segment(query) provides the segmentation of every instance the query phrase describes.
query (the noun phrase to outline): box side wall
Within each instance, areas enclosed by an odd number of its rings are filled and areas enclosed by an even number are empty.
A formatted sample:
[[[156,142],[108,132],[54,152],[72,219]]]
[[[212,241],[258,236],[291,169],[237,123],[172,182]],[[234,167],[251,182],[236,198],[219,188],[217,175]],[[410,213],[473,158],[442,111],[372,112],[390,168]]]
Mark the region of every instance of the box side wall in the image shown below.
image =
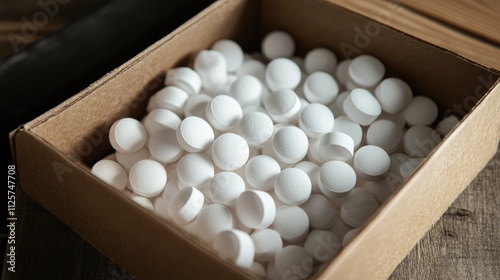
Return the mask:
[[[398,77],[409,83],[415,95],[425,95],[430,96],[443,108],[452,108],[452,104],[460,104],[464,98],[474,92],[480,81],[487,84],[478,91],[477,96],[483,96],[499,77],[498,72],[492,72],[440,48],[434,46],[367,18],[335,5],[325,0],[306,1],[300,0],[263,0],[262,9],[263,32],[279,29],[290,32],[296,40],[298,53],[303,55],[309,50],[316,47],[328,47],[334,50],[339,59],[355,57],[362,54],[369,54],[378,57],[386,67],[386,77]],[[469,106],[468,110],[461,108],[455,108],[454,112],[463,117],[473,106]],[[373,11],[376,13],[385,11]]]
[[[211,253],[207,254],[207,248],[197,245],[179,229],[164,222],[126,197],[123,193],[114,189],[91,175],[87,169],[73,163],[41,139],[26,131],[20,131],[15,137],[18,168],[20,185],[26,193],[60,219],[96,248],[129,271],[139,279],[158,279],[166,276],[170,279],[194,279],[202,275],[212,275],[218,279],[230,279],[246,277],[243,273],[215,256]]]
[[[32,125],[31,130],[54,146],[63,153],[76,160],[82,160],[86,164],[91,164],[111,150],[108,139],[108,131],[114,121],[124,116],[139,117],[144,115],[148,98],[163,86],[166,70],[176,66],[186,65],[200,49],[208,48],[214,41],[224,38],[233,38],[241,42],[246,49],[253,48],[252,44],[256,41],[258,27],[257,23],[259,16],[259,1],[219,1],[166,37],[97,82],[92,86],[50,112],[50,114]]]

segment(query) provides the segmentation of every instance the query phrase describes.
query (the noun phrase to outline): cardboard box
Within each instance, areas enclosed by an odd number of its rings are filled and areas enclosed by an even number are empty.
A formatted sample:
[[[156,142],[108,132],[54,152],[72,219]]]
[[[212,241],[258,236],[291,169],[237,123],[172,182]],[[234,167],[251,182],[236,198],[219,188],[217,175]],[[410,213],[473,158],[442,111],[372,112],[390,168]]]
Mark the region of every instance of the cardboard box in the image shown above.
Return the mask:
[[[12,149],[18,169],[20,186],[27,193],[105,255],[124,267],[139,279],[194,279],[203,278],[218,279],[257,278],[253,274],[238,268],[219,258],[206,246],[194,243],[191,237],[178,228],[136,205],[120,192],[108,186],[90,174],[89,166],[112,151],[107,136],[110,125],[116,120],[125,116],[139,117],[145,114],[146,99],[162,86],[166,70],[179,65],[184,65],[200,50],[208,47],[217,39],[230,38],[240,42],[246,52],[258,51],[262,35],[271,30],[280,29],[290,32],[297,41],[297,52],[302,55],[311,48],[321,46],[332,48],[338,56],[368,53],[377,56],[386,64],[387,76],[401,77],[411,85],[415,93],[432,97],[442,109],[441,114],[449,114],[448,108],[463,117],[459,126],[433,151],[425,162],[376,214],[353,241],[328,265],[321,268],[314,276],[321,279],[381,279],[387,277],[410,250],[484,166],[496,151],[500,135],[500,97],[499,72],[474,63],[438,47],[433,46],[325,1],[287,0],[223,0],[217,2],[169,35],[70,99],[11,133]]]

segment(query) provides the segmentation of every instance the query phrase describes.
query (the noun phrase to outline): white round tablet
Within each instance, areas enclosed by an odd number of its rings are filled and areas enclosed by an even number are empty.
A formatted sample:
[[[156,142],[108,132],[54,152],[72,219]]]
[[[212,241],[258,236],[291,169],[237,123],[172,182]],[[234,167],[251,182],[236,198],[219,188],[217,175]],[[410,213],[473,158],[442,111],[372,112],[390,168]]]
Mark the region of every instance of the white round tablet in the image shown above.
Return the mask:
[[[177,164],[177,172],[180,182],[187,186],[199,187],[204,185],[212,179],[214,175],[214,168],[213,164],[208,156],[204,154],[187,154],[180,158]]]
[[[150,199],[133,193],[127,190],[124,191],[124,192],[127,197],[140,206],[148,210],[153,211],[154,209],[153,203],[152,203]]]
[[[216,129],[222,131],[226,131],[234,128],[237,126],[243,115],[241,107],[239,103],[233,97],[225,95],[220,95],[213,98],[206,106],[205,112],[207,117],[208,122]]]
[[[307,154],[307,159],[315,164],[319,166],[323,164],[325,161],[321,156],[319,147],[320,143],[320,139],[316,139],[313,138],[309,139],[309,146]]]
[[[254,260],[255,250],[253,242],[250,236],[246,232],[235,229],[224,231],[216,236],[213,246],[215,250],[219,252],[224,256],[234,260],[235,264],[238,266],[246,268],[250,268]]]
[[[354,143],[354,149],[357,149],[360,145],[363,138],[363,131],[361,127],[358,123],[354,122],[346,116],[341,116],[335,119],[335,121],[333,131],[343,132],[351,137]]]
[[[245,167],[245,173],[246,179],[248,183],[253,189],[267,191],[274,189],[274,182],[277,175],[281,172],[281,168],[276,160],[266,155],[257,155],[248,161]]]
[[[339,92],[339,88],[337,83],[333,77],[329,74],[325,72],[314,72],[309,75],[306,79],[304,83],[303,89],[304,95],[307,100],[312,103],[328,104],[334,101],[337,96]]]
[[[276,178],[274,184],[274,188],[277,198],[285,204],[290,205],[299,205],[303,203],[308,200],[311,194],[312,189],[311,182],[308,175],[303,171],[297,168],[285,168]]]
[[[204,94],[200,93],[192,96],[188,99],[184,108],[184,114],[186,117],[195,116],[200,117],[198,118],[206,119],[205,109],[207,104],[212,100],[212,97],[206,94]]]
[[[133,192],[139,195],[146,197],[153,197],[161,193],[166,185],[167,179],[167,174],[164,167],[156,161],[147,159],[136,162],[130,170],[129,174],[129,178],[130,182]]]
[[[275,256],[283,247],[283,242],[280,235],[277,231],[267,228],[269,229],[256,230],[250,235],[254,243],[255,247],[255,261],[265,262],[274,261]]]
[[[249,157],[249,148],[247,143],[244,138],[236,134],[232,133],[225,133],[220,136],[214,141],[212,146],[211,153],[212,160],[216,166],[223,170],[229,171],[233,171],[238,169],[244,166],[247,161]]]
[[[310,161],[303,161],[294,166],[303,171],[308,175],[310,180],[311,180],[312,189],[312,193],[321,193],[321,192],[318,185],[318,176],[320,167],[316,164]]]
[[[237,78],[231,85],[229,91],[230,96],[234,98],[239,103],[242,108],[249,106],[255,105],[259,105],[260,103],[262,92],[262,85],[260,81],[256,77],[249,75],[244,75]]]
[[[165,128],[177,129],[181,122],[181,120],[179,116],[173,112],[169,110],[165,109],[153,109],[142,121],[142,122],[149,136],[150,136],[156,132]]]
[[[126,153],[116,152],[116,161],[128,172],[129,172],[132,166],[137,162],[144,159],[149,159],[151,155],[147,148],[141,148],[141,149],[135,152],[131,153]]]
[[[276,91],[279,89],[290,89],[294,90],[299,84],[301,80],[301,71],[297,64],[291,60],[286,58],[276,58],[269,63],[266,68],[266,72],[265,76],[267,85],[271,91]]]
[[[255,147],[260,147],[266,142],[270,139],[273,133],[273,123],[271,119],[267,114],[260,112],[254,112],[244,115],[238,125],[238,134],[242,136],[247,142],[250,146]]]
[[[180,190],[172,199],[170,203],[168,203],[168,215],[178,224],[182,226],[192,222],[196,217],[199,213],[202,208],[204,201],[204,196],[202,192],[197,189],[193,187],[187,187]]]
[[[309,73],[320,71],[328,73],[334,75],[337,64],[337,58],[334,52],[326,48],[316,48],[309,51],[306,55],[304,59],[304,66],[305,70]]]
[[[184,152],[183,148],[179,144],[176,135],[176,131],[170,128],[164,128],[164,129],[154,133],[150,138],[148,147],[152,157],[156,160],[161,163],[166,164],[174,162],[180,158]]]
[[[357,228],[363,225],[375,212],[378,208],[379,205],[373,194],[368,191],[363,189],[357,188],[352,191],[347,195],[342,204],[341,208],[340,215],[344,222],[352,227]]]
[[[334,160],[347,161],[351,159],[354,153],[354,142],[352,138],[348,134],[338,131],[333,131],[323,134],[320,139],[319,148],[320,155],[325,161]]]
[[[404,136],[404,147],[405,153],[411,157],[418,157],[423,158],[427,156],[438,144],[442,140],[438,133],[429,127],[420,125],[416,125],[407,130]]]
[[[359,232],[360,232],[361,228],[356,228],[347,232],[344,237],[342,241],[342,247],[346,247]]]
[[[271,196],[267,192],[255,190],[247,190],[240,195],[236,203],[236,213],[239,220],[246,227],[257,229],[264,229],[270,226],[275,219],[276,213],[276,206]]]
[[[438,108],[436,103],[431,99],[427,97],[423,96],[416,96],[404,111],[404,115],[408,126],[422,125],[423,126],[431,125],[436,119],[438,115]]]
[[[117,151],[124,153],[128,153],[135,152],[141,149],[145,144],[147,140],[147,133],[144,127],[140,122],[135,119],[131,118],[123,118],[114,122],[110,129],[109,134],[109,140],[113,148]]]
[[[245,184],[242,178],[238,174],[231,172],[219,172],[212,178],[207,187],[207,192],[209,197],[212,202],[232,207],[236,204],[236,201],[243,191],[245,191]]]
[[[266,66],[260,61],[254,59],[250,59],[245,61],[244,61],[242,65],[237,69],[236,73],[238,77],[240,77],[246,75],[251,75],[255,77],[261,81],[263,84],[265,81],[265,76]]]
[[[231,40],[224,39],[216,42],[212,45],[211,49],[214,50],[219,51],[225,58],[228,72],[234,72],[240,67],[243,62],[244,55],[243,51],[239,45],[235,42]]]
[[[376,88],[374,93],[382,108],[386,112],[390,114],[396,114],[400,113],[411,103],[413,96],[412,90],[409,85],[402,80],[397,78],[387,78],[382,81]]]
[[[332,227],[338,217],[337,212],[329,201],[324,195],[320,194],[312,194],[308,200],[303,204],[300,207],[307,213],[309,220],[311,228],[320,229],[328,229]]]
[[[101,180],[115,188],[119,190],[124,190],[127,184],[128,180],[127,172],[125,170],[120,164],[114,161],[105,159],[97,162],[92,166],[91,173]]]
[[[198,94],[200,90],[202,85],[201,78],[197,72],[192,69],[188,67],[179,67],[168,70],[165,81],[165,86],[174,86],[179,88],[183,90],[190,95]]]
[[[213,50],[202,50],[196,55],[194,63],[194,68],[201,78],[203,86],[203,88],[212,93],[222,90],[227,83],[228,82],[227,65],[225,57],[219,51]]]
[[[266,271],[263,264],[257,262],[253,262],[250,268],[250,270],[259,276],[263,278],[267,277],[266,276]]]
[[[295,43],[291,35],[283,31],[272,31],[266,35],[262,41],[261,49],[263,54],[269,60],[282,57],[292,57],[295,51]]]
[[[355,187],[356,183],[356,176],[355,172],[352,167],[348,164],[344,162],[340,161],[329,161],[324,164],[320,169],[318,179],[319,187],[323,194],[329,198],[340,198],[344,197]]]
[[[276,255],[275,262],[276,269],[280,275],[282,279],[307,279],[314,270],[314,260],[312,256],[303,248],[299,246],[295,245],[290,245],[285,247]]]
[[[203,119],[198,117],[192,116],[184,119],[179,126],[176,132],[176,136],[179,144],[182,148],[188,152],[194,153],[198,152],[202,152],[208,149],[211,145],[214,140],[214,132],[212,128],[208,122]]]
[[[347,224],[340,218],[341,219],[337,219],[333,226],[328,230],[330,231],[336,235],[339,239],[343,239],[346,233],[352,229],[352,227]]]
[[[395,152],[398,148],[401,142],[403,134],[401,130],[397,124],[391,121],[387,120],[377,120],[370,125],[368,129],[366,134],[366,138],[367,144],[371,145],[375,145],[385,150],[388,154]]]
[[[378,181],[382,179],[384,174],[389,170],[390,164],[390,158],[386,151],[381,148],[377,146],[371,145],[367,145],[358,149],[354,157],[353,167],[359,177],[371,181]]]
[[[384,203],[393,192],[394,191],[390,188],[386,179],[383,179],[383,180],[375,182],[371,181],[364,181],[362,187],[363,188],[367,190],[373,194],[379,203]]]
[[[345,115],[345,113],[343,110],[343,103],[347,97],[349,95],[350,91],[344,91],[340,93],[334,101],[335,102],[330,103],[328,106],[331,110],[335,117],[340,117]]]
[[[343,109],[346,115],[352,120],[363,126],[367,126],[369,125],[378,118],[382,111],[381,107],[376,98],[367,90],[360,88],[352,90],[345,100],[343,104]]]
[[[230,210],[226,207],[220,204],[211,204],[202,208],[197,216],[193,222],[189,225],[190,231],[195,233],[199,238],[208,243],[213,242],[218,234],[224,231],[233,229],[233,218]]]
[[[185,91],[177,87],[169,86],[162,89],[155,94],[150,100],[154,100],[155,104],[156,104],[157,108],[153,108],[155,109],[160,108],[169,110],[173,112],[179,116],[182,116],[184,112],[184,107],[190,95]]]
[[[304,249],[319,262],[325,262],[332,259],[340,250],[342,247],[341,241],[339,239],[335,234],[327,230],[321,230],[315,229],[310,232],[307,237],[304,244]]]
[[[309,228],[309,221],[308,217],[306,213],[301,207],[295,206],[284,205],[276,208],[276,217],[273,224],[273,229],[279,233],[283,240],[292,243],[296,243],[302,241],[306,238]]]
[[[301,107],[301,103],[299,98],[293,90],[287,89],[279,89],[279,90],[271,94],[270,93],[264,103],[266,111],[268,112],[270,117],[277,123],[289,123],[296,119],[300,112]]]
[[[353,59],[349,67],[349,75],[350,79],[356,83],[364,87],[371,87],[377,84],[383,77],[385,73],[385,67],[382,62],[378,59],[370,55],[361,55]]]
[[[174,169],[167,173],[167,175],[168,179],[165,187],[161,195],[162,198],[168,203],[172,200],[175,195],[180,190],[178,184],[179,180],[178,179],[177,171],[178,170]]]
[[[352,61],[351,59],[345,59],[339,63],[336,69],[335,77],[338,83],[339,83],[345,87],[349,79],[349,67]]]
[[[405,127],[406,123],[406,119],[405,118],[404,113],[395,114],[391,114],[384,112],[382,112],[380,116],[379,116],[377,120],[388,120],[393,122],[397,124],[397,125],[401,130]]]
[[[277,131],[273,138],[272,144],[274,152],[279,160],[285,163],[291,164],[296,163],[300,161],[304,158],[307,153],[308,149],[308,139],[305,133],[300,129],[296,127],[292,126],[285,126]]]
[[[330,110],[326,106],[321,104],[314,103],[306,106],[301,112],[299,118],[298,126],[304,131],[308,137],[313,138],[320,138],[324,134],[333,130],[334,124],[334,116]]]

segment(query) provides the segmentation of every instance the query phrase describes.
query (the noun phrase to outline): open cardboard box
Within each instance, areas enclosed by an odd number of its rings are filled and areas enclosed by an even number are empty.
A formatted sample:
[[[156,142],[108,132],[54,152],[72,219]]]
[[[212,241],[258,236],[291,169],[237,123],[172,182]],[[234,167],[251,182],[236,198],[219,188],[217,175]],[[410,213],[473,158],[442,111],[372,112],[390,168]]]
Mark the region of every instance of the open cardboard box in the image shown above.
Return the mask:
[[[459,126],[443,140],[420,167],[394,195],[387,201],[353,241],[331,262],[317,271],[315,277],[323,279],[380,279],[388,277],[397,265],[496,152],[500,135],[500,97],[499,72],[474,63],[445,50],[426,43],[323,0],[314,1],[304,0],[223,0],[217,2],[179,28],[132,59],[70,99],[11,133],[12,149],[18,169],[20,186],[35,200],[64,222],[101,252],[125,268],[139,279],[194,279],[201,278],[220,279],[253,278],[257,276],[217,257],[209,247],[195,243],[187,233],[138,206],[123,194],[91,175],[89,166],[112,151],[107,137],[109,128],[114,121],[125,116],[140,117],[144,115],[148,97],[161,88],[166,70],[179,65],[184,65],[200,50],[208,47],[217,39],[230,38],[240,43],[246,52],[259,51],[260,38],[270,30],[280,29],[290,32],[297,41],[297,52],[301,55],[313,47],[325,46],[334,50],[338,56],[368,53],[380,58],[388,68],[386,75],[402,78],[410,84],[416,94],[426,95],[434,99],[442,109],[442,115],[449,113],[449,109],[463,118]]]

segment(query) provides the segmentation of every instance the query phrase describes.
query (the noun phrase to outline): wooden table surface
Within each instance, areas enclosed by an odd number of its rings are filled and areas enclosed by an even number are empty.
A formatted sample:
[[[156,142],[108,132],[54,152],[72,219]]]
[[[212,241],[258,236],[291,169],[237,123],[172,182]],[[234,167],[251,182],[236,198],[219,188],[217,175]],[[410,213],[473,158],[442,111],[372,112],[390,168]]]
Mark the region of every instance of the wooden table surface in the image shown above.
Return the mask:
[[[428,233],[414,248],[392,274],[391,279],[500,279],[500,151],[470,185],[457,199]],[[36,203],[18,188],[17,199],[17,213],[18,217],[16,263],[16,274],[8,273],[4,265],[1,279],[110,279],[125,280],[134,278],[82,239],[64,224]],[[353,1],[329,0],[371,17],[379,12],[390,12],[390,20],[385,23],[435,44],[448,48],[466,57],[493,68],[500,69],[500,47],[494,42],[499,40],[481,40],[458,27],[445,25],[439,19],[423,16],[413,8],[397,5],[389,5],[383,1]],[[486,28],[499,28],[498,11],[492,13],[497,18],[481,21],[483,34],[486,21]],[[497,0],[477,1],[494,3],[490,7],[498,7]],[[57,29],[59,21],[47,27]],[[6,47],[0,57],[10,50]],[[0,36],[8,31],[0,29]],[[463,22],[457,20],[451,22]]]

